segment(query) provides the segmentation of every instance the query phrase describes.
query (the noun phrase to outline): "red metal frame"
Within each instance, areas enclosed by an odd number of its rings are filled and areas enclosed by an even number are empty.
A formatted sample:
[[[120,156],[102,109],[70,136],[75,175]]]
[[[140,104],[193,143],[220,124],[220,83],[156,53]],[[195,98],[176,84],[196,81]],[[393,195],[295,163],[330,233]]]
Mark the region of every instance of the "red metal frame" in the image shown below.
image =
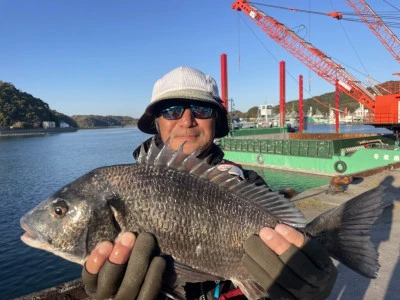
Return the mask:
[[[220,57],[221,78],[221,94],[222,104],[225,108],[227,112],[228,110],[228,82],[227,75],[228,77],[227,66],[227,55],[223,53]]]
[[[248,15],[268,36],[280,45],[303,63],[318,75],[333,85],[334,85],[338,79],[340,91],[347,94],[374,112],[375,106],[375,97],[363,86],[352,75],[345,71],[343,67],[332,60],[326,54],[309,43],[300,37],[288,27],[260,11],[256,8],[249,4],[248,0],[237,0],[231,5],[234,10],[242,11]]]
[[[338,80],[336,80],[335,89],[335,132],[338,133],[339,133],[339,84]]]
[[[280,73],[279,71],[280,77],[280,127],[284,127],[286,120],[286,97],[285,90],[286,92],[286,87],[285,82],[286,84],[285,71],[285,62],[281,61],[279,65]]]
[[[360,18],[369,28],[373,33],[393,56],[400,63],[400,41],[399,39],[372,9],[364,0],[346,0],[347,3]]]
[[[303,122],[304,124],[303,105],[303,76],[301,75],[299,75],[299,132],[303,134],[304,126]]]
[[[386,101],[390,102],[390,107],[398,107],[400,99],[399,90],[390,90],[383,94],[388,96],[374,95],[355,78],[345,70],[342,66],[335,62],[327,55],[300,37],[288,27],[262,12],[253,6],[246,0],[237,0],[232,5],[232,9],[243,12],[272,39],[318,75],[335,86],[338,82],[338,89],[362,104],[374,114],[378,111],[381,114],[389,115],[388,117],[376,118],[372,123],[375,125],[385,126],[391,128],[395,127],[400,128],[400,123],[397,109],[393,111],[386,111],[387,106]]]

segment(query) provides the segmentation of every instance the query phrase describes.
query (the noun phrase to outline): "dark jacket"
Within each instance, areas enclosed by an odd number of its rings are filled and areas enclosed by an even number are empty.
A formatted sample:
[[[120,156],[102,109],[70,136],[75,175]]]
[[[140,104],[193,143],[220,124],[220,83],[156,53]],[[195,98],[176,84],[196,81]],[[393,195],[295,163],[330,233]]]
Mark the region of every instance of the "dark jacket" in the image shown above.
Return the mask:
[[[246,299],[240,292],[236,292],[235,288],[230,281],[220,282],[219,285],[219,295],[216,299],[215,288],[218,284],[212,280],[207,282],[197,283],[188,283],[185,285],[186,299],[214,300],[219,298],[224,299],[237,300]],[[240,168],[243,171],[244,179],[257,185],[264,185],[268,186],[264,179],[255,172],[251,170],[246,170],[236,163],[229,161],[223,159],[225,153],[215,144],[213,142],[209,149],[202,152],[198,157],[201,158],[208,158],[208,162],[212,165],[223,164],[233,165]],[[151,138],[147,140],[140,146],[134,150],[133,157],[137,159],[142,145],[146,151],[150,148]],[[155,135],[155,143],[157,147],[162,147],[163,143],[160,135]],[[165,300],[165,296],[159,298]]]

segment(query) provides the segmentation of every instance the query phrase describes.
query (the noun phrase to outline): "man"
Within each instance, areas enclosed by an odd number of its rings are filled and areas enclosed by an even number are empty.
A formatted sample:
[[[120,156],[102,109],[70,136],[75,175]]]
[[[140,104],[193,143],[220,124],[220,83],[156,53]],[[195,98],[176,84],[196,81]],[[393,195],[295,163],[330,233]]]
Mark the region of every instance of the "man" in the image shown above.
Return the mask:
[[[233,163],[223,160],[223,151],[213,143],[214,138],[221,138],[229,132],[227,113],[219,97],[217,84],[213,78],[195,69],[188,67],[180,67],[173,70],[157,81],[154,86],[151,102],[137,124],[139,129],[145,133],[156,134],[156,145],[161,146],[168,141],[170,149],[177,149],[183,144],[183,151],[188,154],[199,150],[199,157],[207,157],[210,163],[229,170],[233,174],[260,185],[266,185],[265,181],[253,171],[245,170]],[[242,261],[248,271],[262,287],[272,299],[323,299],[328,296],[336,280],[337,272],[330,259],[321,247],[296,230],[280,223],[274,229],[266,227],[261,229],[258,236],[254,235],[245,242],[245,254]],[[104,299],[116,294],[115,299],[153,299],[159,296],[163,280],[162,276],[167,261],[158,255],[155,237],[147,233],[142,233],[137,236],[128,232],[121,235],[114,243],[102,242],[90,255],[83,270],[83,278],[88,292],[93,298]],[[223,283],[205,282],[196,284],[185,284],[185,291],[187,299],[197,299],[201,297],[208,299],[239,299],[241,293],[228,282]],[[134,151],[134,158],[138,156],[139,148]],[[149,144],[149,140],[143,143],[147,150]]]

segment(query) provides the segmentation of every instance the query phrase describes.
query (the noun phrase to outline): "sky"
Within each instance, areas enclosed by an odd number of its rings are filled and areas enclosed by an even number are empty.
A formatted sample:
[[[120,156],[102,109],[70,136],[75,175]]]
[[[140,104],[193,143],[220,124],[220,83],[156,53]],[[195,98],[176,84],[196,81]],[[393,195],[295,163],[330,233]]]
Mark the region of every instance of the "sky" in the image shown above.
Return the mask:
[[[120,0],[115,1],[91,0],[0,0],[0,80],[12,83],[18,89],[40,99],[49,104],[50,108],[67,115],[118,115],[139,118],[149,103],[154,82],[172,69],[182,65],[194,67],[214,77],[220,86],[220,56],[224,53],[228,58],[228,98],[233,99],[234,109],[244,112],[258,104],[279,104],[279,61],[286,61],[286,101],[298,100],[298,76],[302,75],[304,79],[304,98],[334,91],[334,87],[314,73],[271,39],[242,12],[234,11],[231,7],[233,0],[159,0],[134,1]],[[368,76],[379,82],[400,79],[392,73],[400,72],[399,65],[363,22],[340,21],[324,15],[306,13],[257,5],[263,12],[296,31],[301,28],[298,34],[341,64],[366,86]],[[339,11],[353,13],[345,0],[260,0],[256,3],[321,12]],[[400,14],[400,5],[394,0],[367,0],[368,4],[378,13],[388,12]],[[400,28],[390,27],[398,37]]]

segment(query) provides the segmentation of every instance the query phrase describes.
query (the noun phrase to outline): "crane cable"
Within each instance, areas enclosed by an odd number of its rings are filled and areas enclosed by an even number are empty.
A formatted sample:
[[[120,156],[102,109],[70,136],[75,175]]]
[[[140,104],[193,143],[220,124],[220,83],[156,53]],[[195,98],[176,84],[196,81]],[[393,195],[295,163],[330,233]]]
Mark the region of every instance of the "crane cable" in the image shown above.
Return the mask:
[[[265,4],[261,3],[251,2],[253,6],[254,5],[265,6],[274,8],[278,9],[294,11],[295,12],[299,12],[319,15],[330,16],[339,20],[342,20],[354,22],[363,22],[358,16],[357,14],[349,12],[336,12],[338,11],[330,12],[323,12],[317,11],[307,10],[296,8],[291,8],[280,6]],[[381,19],[386,19],[385,24],[392,27],[400,28],[400,22],[396,21],[400,19],[397,12],[380,12],[379,14]],[[398,10],[395,6],[394,8]],[[392,5],[388,3],[390,5],[393,7]],[[393,20],[395,21],[388,21]]]
[[[273,54],[265,45],[257,35],[250,27],[247,23],[242,17],[242,16],[238,14],[239,17],[241,21],[245,24],[255,37],[260,43],[266,51],[272,58],[275,62],[279,63],[279,60]],[[310,91],[306,90],[305,91],[310,97],[312,99],[322,105],[329,108],[329,105],[325,104],[317,99],[312,95]],[[298,84],[299,83],[297,79],[286,69],[286,72],[292,80]]]
[[[370,78],[377,82],[381,83],[369,74],[357,53],[351,43],[348,35],[344,29],[342,24],[340,21],[343,30],[358,59],[361,65],[363,66],[365,73],[363,73],[347,64],[347,63],[343,62],[331,55],[330,56],[332,60],[336,61],[347,68],[352,70],[362,76],[366,78]],[[306,10],[282,7],[280,6],[269,5],[260,3],[256,3],[252,2],[253,6],[255,4],[263,6],[267,6],[276,8],[280,8],[288,10],[296,11],[326,15],[326,13],[312,11],[310,10]],[[358,18],[357,16],[357,21],[362,21]],[[362,82],[362,79],[358,81]],[[309,92],[310,96],[312,95]]]
[[[367,78],[368,77],[371,77],[360,57],[353,44],[348,34],[343,25],[343,23],[339,20],[340,25],[348,41],[348,42],[353,50],[353,51],[357,58],[359,62],[363,68],[366,74],[368,74]],[[334,10],[334,7],[332,1],[333,0],[330,0],[331,5]]]
[[[311,45],[311,14],[309,14],[308,17],[309,17],[308,20],[308,37],[309,39],[308,41]],[[311,92],[311,70],[312,69],[308,68],[308,84],[309,92]],[[309,0],[309,10],[311,7],[311,0]]]
[[[400,9],[396,7],[387,1],[385,0],[382,1],[386,3],[394,9],[400,11]]]

